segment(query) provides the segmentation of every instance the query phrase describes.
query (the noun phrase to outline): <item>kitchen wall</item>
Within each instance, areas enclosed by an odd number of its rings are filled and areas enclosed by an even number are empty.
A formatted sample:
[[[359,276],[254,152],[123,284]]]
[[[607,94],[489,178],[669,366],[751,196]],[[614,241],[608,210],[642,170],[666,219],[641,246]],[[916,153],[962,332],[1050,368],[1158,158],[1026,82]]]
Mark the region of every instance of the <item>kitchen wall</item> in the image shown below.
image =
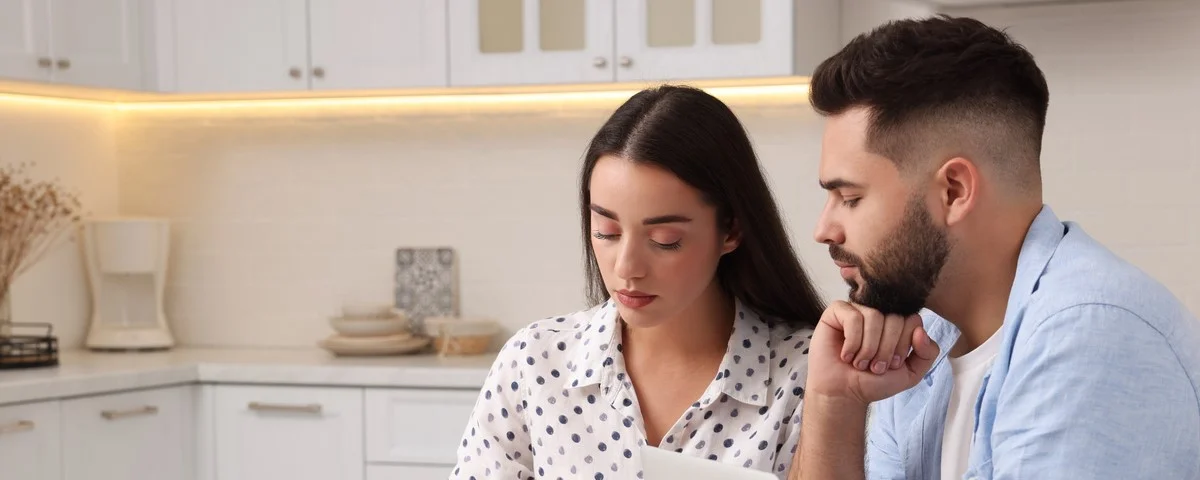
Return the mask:
[[[538,103],[518,108],[484,104],[351,106],[157,110],[120,112],[112,151],[105,134],[79,133],[72,125],[108,124],[109,120],[41,110],[6,121],[10,107],[0,104],[0,122],[19,123],[22,134],[0,129],[0,144],[37,144],[63,171],[108,173],[92,183],[96,208],[110,206],[115,195],[122,213],[169,216],[177,222],[167,310],[180,341],[195,345],[309,346],[331,332],[325,323],[343,301],[389,301],[395,247],[449,245],[459,251],[462,313],[499,319],[511,330],[538,318],[583,307],[575,175],[586,143],[618,99]],[[1043,159],[1047,199],[1061,218],[1078,220],[1088,232],[1165,283],[1200,314],[1200,196],[1193,191],[1200,177],[1200,141],[1193,132],[1200,123],[1200,94],[1194,88],[1200,64],[1200,6],[1189,1],[1148,1],[997,9],[970,13],[1009,29],[1034,52],[1050,80],[1052,102]],[[815,181],[821,122],[799,97],[730,98],[754,140],[801,255],[824,293],[834,299],[846,291],[823,250],[811,241],[811,230],[824,198]],[[29,296],[18,298],[18,309],[24,311],[74,308]],[[116,157],[119,195],[113,193],[110,164]],[[71,145],[58,136],[71,131]],[[31,291],[34,275],[21,289]]]
[[[85,213],[102,216],[117,213],[117,166],[115,162],[115,119],[111,109],[101,106],[88,106],[67,102],[21,100],[0,95],[0,165],[30,164],[28,172],[34,180],[58,179],[62,186],[78,195]],[[36,265],[16,280],[13,287],[12,312],[17,322],[50,322],[63,345],[81,344],[91,304],[79,245],[73,237],[52,250]]]
[[[124,118],[118,142],[122,212],[177,218],[176,263],[170,288],[171,314],[185,342],[203,344],[308,345],[329,333],[325,318],[335,313],[341,302],[388,301],[391,297],[394,249],[403,246],[452,245],[460,255],[461,304],[464,315],[495,318],[513,329],[539,318],[583,308],[576,178],[584,149],[596,129],[621,99],[538,103],[521,109],[459,104],[436,107],[358,107],[314,110],[142,112]],[[824,196],[814,187],[819,124],[800,95],[733,99],[752,133],[799,242],[816,265],[824,266],[820,248],[806,239]],[[834,271],[823,268],[824,285],[835,285]]]

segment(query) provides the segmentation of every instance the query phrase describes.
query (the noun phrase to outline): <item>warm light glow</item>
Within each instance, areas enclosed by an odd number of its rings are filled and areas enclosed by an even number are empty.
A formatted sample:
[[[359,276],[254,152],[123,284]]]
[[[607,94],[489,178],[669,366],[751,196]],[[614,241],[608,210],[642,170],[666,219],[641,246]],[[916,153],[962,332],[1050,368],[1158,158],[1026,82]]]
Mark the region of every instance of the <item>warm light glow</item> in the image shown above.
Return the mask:
[[[130,102],[118,104],[117,108],[123,111],[178,110],[216,110],[239,109],[345,107],[468,106],[531,106],[580,102],[620,102],[632,96],[637,90],[612,90],[606,91],[534,93],[503,93],[448,95],[444,94],[376,97],[276,99],[244,100],[212,100],[192,101]],[[777,95],[802,96],[807,95],[807,85],[775,85],[771,86],[744,86],[714,87],[705,89],[715,96],[723,98],[769,96]]]
[[[102,101],[47,97],[40,96],[0,93],[0,103],[12,103],[41,106],[64,107],[76,107],[106,109],[116,108],[116,103]]]
[[[153,99],[116,99],[108,100],[55,97],[36,94],[0,93],[0,102],[7,102],[56,107],[83,107],[135,112],[142,111],[164,111],[298,108],[303,109],[359,107],[515,107],[564,106],[572,103],[621,102],[636,93],[642,86],[621,85],[614,89],[585,91],[562,90],[571,86],[555,86],[559,91],[540,92],[523,90],[471,93],[387,94],[372,96],[285,98],[189,99],[185,94],[181,100],[170,100],[171,94],[155,95]],[[717,97],[728,100],[782,97],[796,99],[807,98],[808,84],[793,83],[773,84],[762,84],[727,82],[707,86],[702,83],[695,84]]]

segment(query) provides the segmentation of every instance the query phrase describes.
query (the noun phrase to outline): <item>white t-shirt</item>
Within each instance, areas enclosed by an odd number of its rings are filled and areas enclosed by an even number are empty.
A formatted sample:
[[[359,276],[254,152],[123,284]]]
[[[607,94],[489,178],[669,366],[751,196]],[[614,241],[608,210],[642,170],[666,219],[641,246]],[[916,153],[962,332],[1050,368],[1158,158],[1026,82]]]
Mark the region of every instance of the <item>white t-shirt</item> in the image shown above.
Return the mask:
[[[942,480],[961,479],[965,473],[968,463],[975,423],[974,408],[983,378],[995,359],[1000,343],[1000,329],[977,348],[957,358],[949,358],[953,373],[954,381],[944,426],[941,463],[941,476]]]

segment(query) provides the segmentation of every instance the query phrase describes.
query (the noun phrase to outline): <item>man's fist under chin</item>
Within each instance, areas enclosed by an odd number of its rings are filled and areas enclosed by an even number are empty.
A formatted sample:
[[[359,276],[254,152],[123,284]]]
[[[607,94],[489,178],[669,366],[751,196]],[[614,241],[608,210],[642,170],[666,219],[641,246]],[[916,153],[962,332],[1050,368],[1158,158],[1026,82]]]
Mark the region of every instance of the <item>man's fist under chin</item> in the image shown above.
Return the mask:
[[[815,331],[810,348],[807,394],[854,400],[864,405],[890,397],[914,386],[930,369],[939,352],[939,346],[929,338],[923,328],[920,316],[915,314],[906,318],[898,315],[885,315],[871,308],[838,300],[826,309]]]

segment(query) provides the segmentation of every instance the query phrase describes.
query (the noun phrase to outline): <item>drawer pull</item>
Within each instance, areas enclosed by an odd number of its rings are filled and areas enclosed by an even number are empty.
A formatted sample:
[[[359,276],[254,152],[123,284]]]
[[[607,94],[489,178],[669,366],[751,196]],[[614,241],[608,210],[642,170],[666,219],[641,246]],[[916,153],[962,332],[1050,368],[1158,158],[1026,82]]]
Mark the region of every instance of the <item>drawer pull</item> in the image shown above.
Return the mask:
[[[36,427],[34,421],[22,420],[8,425],[0,426],[0,434],[25,432],[32,430]]]
[[[296,412],[318,414],[322,412],[322,406],[319,404],[306,404],[302,405],[286,404],[277,404],[257,402],[251,402],[247,405],[250,410],[265,411],[277,411]]]
[[[108,420],[114,420],[126,417],[157,414],[159,409],[155,406],[148,406],[150,405],[128,410],[106,410],[101,412],[102,417]]]

